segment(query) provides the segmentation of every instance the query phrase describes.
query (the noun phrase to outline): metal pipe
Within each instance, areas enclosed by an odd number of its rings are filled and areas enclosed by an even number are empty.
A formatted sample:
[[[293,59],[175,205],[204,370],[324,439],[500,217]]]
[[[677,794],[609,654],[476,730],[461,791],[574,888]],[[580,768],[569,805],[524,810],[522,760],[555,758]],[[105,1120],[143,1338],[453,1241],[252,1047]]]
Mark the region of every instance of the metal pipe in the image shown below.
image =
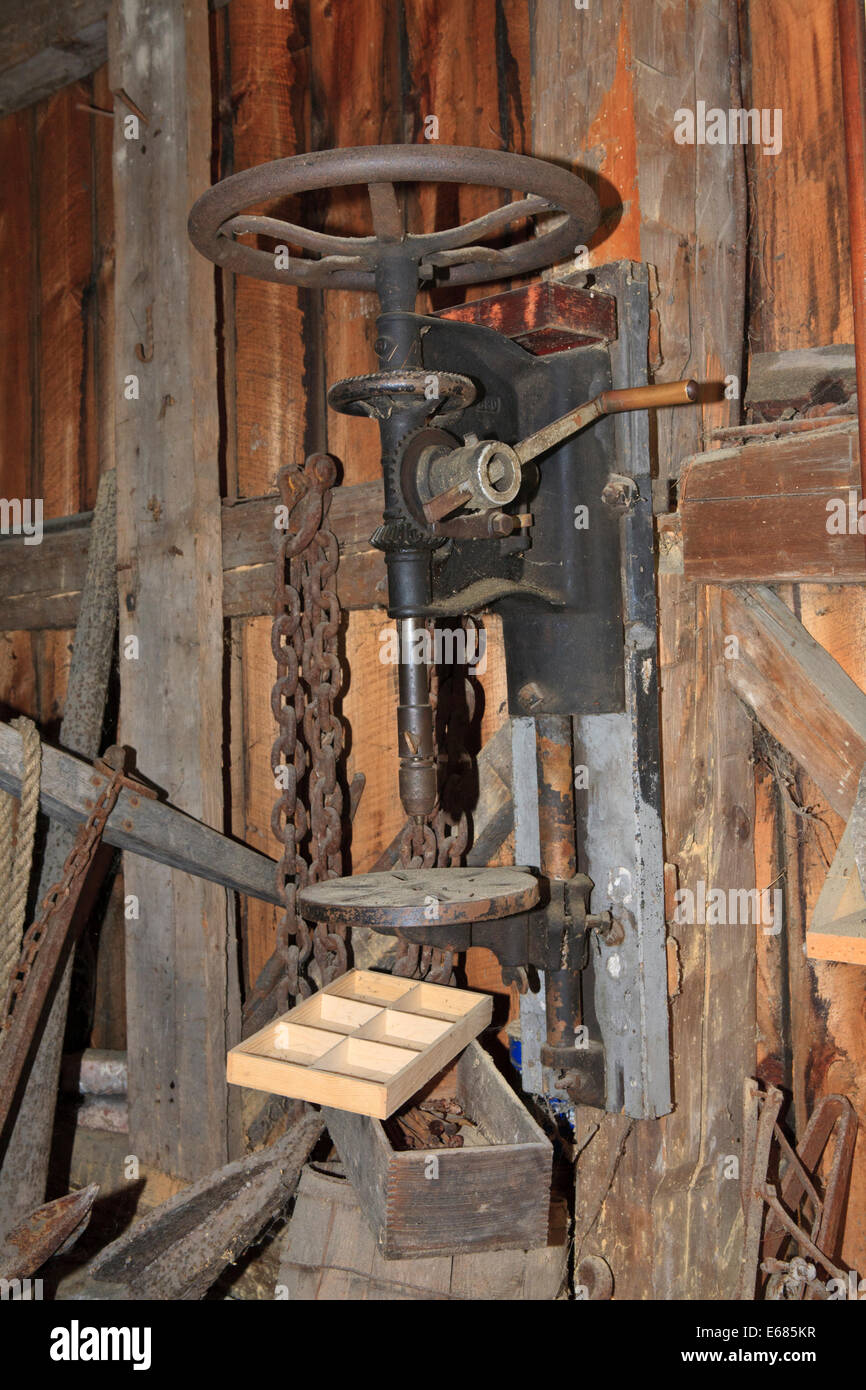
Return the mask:
[[[863,0],[837,0],[843,118],[845,134],[847,195],[853,304],[860,459],[861,497],[866,499],[866,23]]]
[[[127,1051],[87,1048],[82,1053],[66,1054],[63,1058],[61,1072],[61,1084],[65,1093],[77,1093],[83,1096],[126,1096],[128,1079]]]
[[[570,716],[550,716],[536,718],[536,748],[539,794],[539,827],[541,851],[540,870],[549,878],[568,880],[577,873],[573,781],[574,777],[571,720]]]
[[[66,1095],[76,1095],[80,1098],[75,1111],[75,1121],[77,1128],[118,1133],[128,1133],[128,1070],[127,1053],[123,1051],[99,1049],[86,1049],[81,1053],[64,1055],[61,1068],[61,1088]]]
[[[437,801],[437,772],[434,741],[434,727],[429,685],[430,639],[424,618],[410,615],[397,621],[398,647],[398,738],[400,799],[409,817],[421,820],[435,810]]]
[[[541,872],[547,879],[565,881],[572,879],[577,871],[573,771],[572,729],[570,716],[543,716],[536,719],[536,756],[538,783],[538,808]],[[576,1027],[580,1021],[580,983],[578,973],[571,968],[549,969],[545,973],[547,1048],[573,1048]]]

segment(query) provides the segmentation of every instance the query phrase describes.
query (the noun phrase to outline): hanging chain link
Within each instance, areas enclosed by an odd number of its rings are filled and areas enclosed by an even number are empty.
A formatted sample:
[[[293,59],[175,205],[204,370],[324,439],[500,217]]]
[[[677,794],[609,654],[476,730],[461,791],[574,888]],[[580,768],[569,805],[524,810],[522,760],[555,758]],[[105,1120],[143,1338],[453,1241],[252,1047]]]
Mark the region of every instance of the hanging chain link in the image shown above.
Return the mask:
[[[279,472],[278,483],[283,513],[276,534],[275,602],[271,644],[278,671],[270,699],[278,730],[270,758],[279,793],[272,811],[271,828],[281,847],[275,882],[283,906],[275,949],[249,993],[243,1009],[245,1034],[287,1009],[290,1000],[304,998],[348,969],[345,925],[321,923],[312,932],[295,907],[299,888],[343,873],[344,800],[339,764],[344,747],[343,722],[335,708],[343,683],[338,647],[341,612],[335,583],[339,544],[326,525],[337,468],[329,455],[316,454],[301,467],[290,463]],[[455,792],[471,763],[466,740],[476,710],[476,688],[465,667],[455,665],[441,686],[436,668],[431,669],[431,694],[440,752],[441,807],[422,825],[407,821],[400,846],[400,866],[418,869],[462,864],[469,842],[469,822]],[[393,972],[445,984],[452,980],[452,952],[402,943]]]
[[[347,969],[345,928],[318,926],[314,935],[296,909],[296,892],[306,884],[342,874],[343,794],[339,779],[339,761],[343,748],[343,726],[335,707],[343,683],[337,643],[341,616],[335,581],[338,562],[338,542],[326,525],[337,468],[329,455],[315,454],[301,466],[290,464],[281,469],[277,480],[283,510],[276,529],[275,600],[271,644],[278,669],[270,701],[279,732],[272,746],[271,764],[279,794],[272,810],[271,829],[282,848],[275,881],[283,905],[275,950],[249,994],[244,1007],[245,1031],[288,1007],[289,1000],[310,996],[313,984],[320,987]]]
[[[469,822],[465,811],[457,809],[468,802],[462,785],[473,767],[469,737],[476,713],[476,681],[468,675],[466,665],[454,663],[446,679],[441,679],[438,668],[432,666],[430,676],[431,700],[440,768],[440,796],[438,809],[421,825],[407,821],[400,844],[400,865],[405,868],[453,867],[463,864],[469,841]],[[451,984],[453,968],[453,952],[402,942],[392,973],[405,976],[427,978],[431,983]],[[465,632],[470,624],[479,626],[474,618],[466,618],[460,623]]]

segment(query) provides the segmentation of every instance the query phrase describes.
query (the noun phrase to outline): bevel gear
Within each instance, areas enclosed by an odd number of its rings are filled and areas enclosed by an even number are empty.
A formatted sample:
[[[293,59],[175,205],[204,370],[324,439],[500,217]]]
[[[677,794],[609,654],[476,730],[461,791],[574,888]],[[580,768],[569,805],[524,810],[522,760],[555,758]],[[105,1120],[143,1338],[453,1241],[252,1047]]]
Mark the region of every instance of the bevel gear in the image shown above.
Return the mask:
[[[415,468],[422,453],[427,448],[437,446],[449,452],[460,444],[459,439],[443,430],[426,425],[407,432],[398,442],[394,451],[383,460],[387,495],[399,509],[399,515],[388,518],[374,533],[371,542],[377,549],[388,550],[410,546],[437,549],[443,544],[443,538],[430,532],[415,486]]]

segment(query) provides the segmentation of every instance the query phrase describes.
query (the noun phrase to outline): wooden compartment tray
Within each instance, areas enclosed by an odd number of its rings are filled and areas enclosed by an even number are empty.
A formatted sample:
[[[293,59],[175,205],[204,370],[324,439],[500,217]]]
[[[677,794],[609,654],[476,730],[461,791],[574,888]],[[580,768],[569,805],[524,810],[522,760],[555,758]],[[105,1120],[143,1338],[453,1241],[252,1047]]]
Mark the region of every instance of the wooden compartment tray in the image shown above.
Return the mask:
[[[442,1069],[491,1021],[491,996],[370,971],[354,970],[345,974],[229,1051],[227,1059],[228,1082],[377,1118],[386,1119]]]
[[[482,1129],[489,1142],[455,1149],[401,1150],[394,1147],[381,1121],[335,1109],[324,1109],[323,1118],[382,1255],[394,1259],[508,1249],[529,1250],[562,1243],[566,1235],[551,1218],[552,1144],[521,1101],[507,1084],[484,1049],[473,1040],[455,1062],[424,1088],[424,1097],[455,1096]]]

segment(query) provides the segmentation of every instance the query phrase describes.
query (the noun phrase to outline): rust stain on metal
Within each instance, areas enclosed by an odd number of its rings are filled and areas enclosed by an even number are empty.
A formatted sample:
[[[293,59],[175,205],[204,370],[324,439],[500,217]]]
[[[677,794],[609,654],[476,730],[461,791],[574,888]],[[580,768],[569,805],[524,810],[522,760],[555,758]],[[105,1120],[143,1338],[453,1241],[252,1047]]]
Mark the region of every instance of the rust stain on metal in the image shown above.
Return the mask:
[[[98,1184],[91,1184],[85,1188],[68,1194],[38,1208],[8,1234],[0,1250],[0,1277],[7,1279],[25,1278],[34,1274],[52,1255],[70,1247],[83,1231],[89,1221],[94,1201],[99,1191]]]

